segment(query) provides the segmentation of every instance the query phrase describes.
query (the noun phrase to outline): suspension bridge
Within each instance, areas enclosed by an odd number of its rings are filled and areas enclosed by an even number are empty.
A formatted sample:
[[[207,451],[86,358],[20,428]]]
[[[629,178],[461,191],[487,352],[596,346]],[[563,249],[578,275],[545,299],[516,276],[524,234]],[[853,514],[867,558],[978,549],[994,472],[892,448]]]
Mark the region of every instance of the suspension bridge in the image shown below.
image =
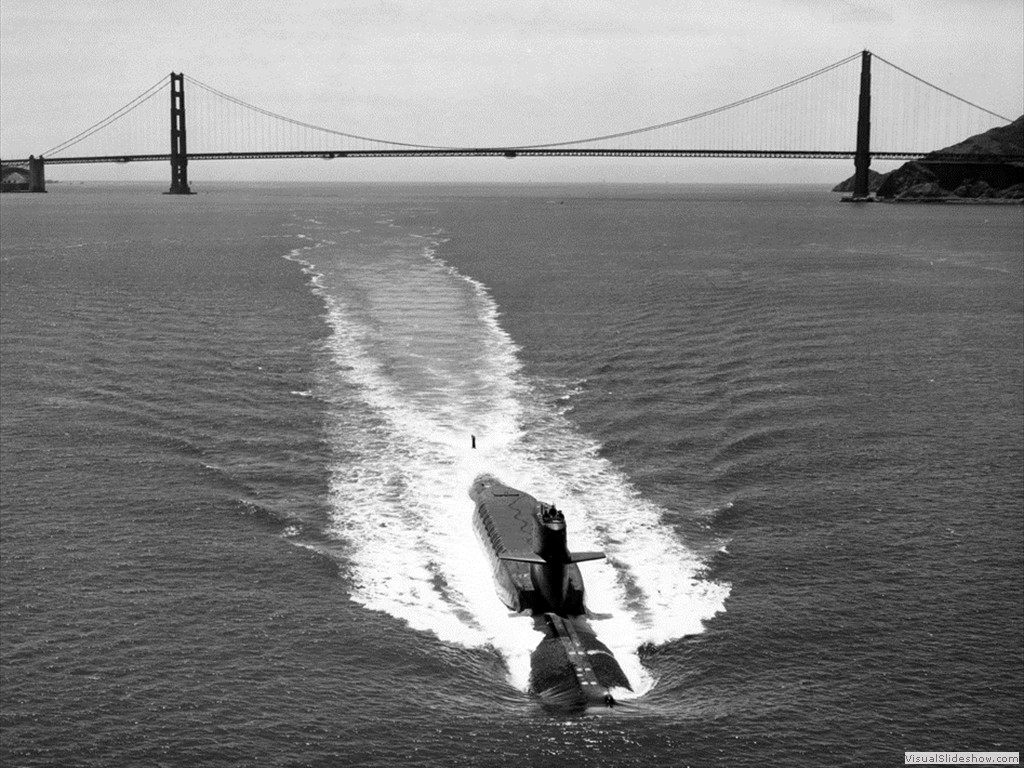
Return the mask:
[[[28,191],[45,192],[45,166],[98,163],[169,162],[171,170],[170,194],[190,194],[189,162],[224,159],[439,157],[696,157],[854,159],[854,199],[868,199],[868,170],[872,159],[895,160],[918,159],[972,135],[1011,121],[865,50],[781,85],[725,105],[651,125],[566,140],[527,143],[499,142],[478,145],[424,144],[376,138],[317,125],[273,112],[177,72],[171,74],[87,129],[40,154],[3,162],[4,181],[22,177]],[[992,162],[986,155],[947,155],[938,158],[947,162]],[[170,146],[167,152],[167,104],[157,97],[167,91],[170,99]],[[191,93],[186,125],[185,83]],[[879,63],[873,79],[872,60]]]

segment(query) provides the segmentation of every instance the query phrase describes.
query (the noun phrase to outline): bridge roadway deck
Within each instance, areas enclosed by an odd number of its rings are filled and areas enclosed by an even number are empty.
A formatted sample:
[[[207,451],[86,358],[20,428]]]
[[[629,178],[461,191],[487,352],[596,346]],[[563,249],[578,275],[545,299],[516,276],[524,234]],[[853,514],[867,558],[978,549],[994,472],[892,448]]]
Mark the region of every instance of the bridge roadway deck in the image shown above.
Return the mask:
[[[688,149],[599,149],[494,147],[487,148],[403,149],[373,150],[321,150],[189,153],[188,160],[283,159],[321,159],[399,157],[405,158],[428,157],[501,157],[512,159],[519,157],[656,157],[660,158],[683,157],[802,159],[852,159],[856,153],[851,150],[817,151],[789,150],[710,150]],[[912,160],[931,155],[928,160],[939,162],[1024,162],[1024,155],[1018,157],[957,154],[937,156],[931,152],[871,152],[872,160]],[[170,162],[170,154],[127,154],[113,155],[45,158],[46,165],[147,162]],[[27,165],[28,158],[3,161],[6,165]]]

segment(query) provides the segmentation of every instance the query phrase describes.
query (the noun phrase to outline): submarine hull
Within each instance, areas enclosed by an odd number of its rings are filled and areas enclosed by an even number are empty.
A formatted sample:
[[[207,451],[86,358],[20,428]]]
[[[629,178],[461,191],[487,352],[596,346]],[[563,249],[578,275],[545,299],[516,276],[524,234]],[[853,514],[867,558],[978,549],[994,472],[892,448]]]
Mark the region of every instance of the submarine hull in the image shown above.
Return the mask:
[[[481,476],[473,485],[470,495],[476,504],[474,527],[491,563],[496,591],[502,602],[513,612],[529,612],[534,616],[535,628],[544,637],[531,655],[530,688],[546,706],[573,709],[613,705],[612,688],[631,689],[629,681],[611,652],[597,637],[586,616],[583,581],[580,570],[562,543],[558,558],[543,546],[545,519],[549,523],[554,509],[528,494],[509,487],[488,476]],[[551,573],[556,574],[561,589],[556,598],[551,595]],[[578,553],[577,559],[596,559],[601,553]]]

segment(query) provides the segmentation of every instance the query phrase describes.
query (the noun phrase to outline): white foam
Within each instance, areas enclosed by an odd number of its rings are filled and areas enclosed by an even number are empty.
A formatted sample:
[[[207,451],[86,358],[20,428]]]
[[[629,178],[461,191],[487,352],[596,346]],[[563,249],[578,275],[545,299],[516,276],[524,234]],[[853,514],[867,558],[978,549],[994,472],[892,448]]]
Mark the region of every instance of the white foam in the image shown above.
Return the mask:
[[[327,245],[322,240],[291,252],[288,257],[303,264],[315,290],[324,297],[333,334],[328,342],[336,367],[324,386],[325,398],[333,404],[332,440],[338,457],[331,481],[333,514],[332,533],[348,542],[354,599],[372,609],[385,611],[448,642],[497,648],[508,663],[511,682],[524,689],[528,682],[530,654],[540,639],[528,617],[511,617],[495,595],[488,562],[470,526],[474,506],[466,493],[476,475],[486,472],[566,510],[573,550],[604,549],[609,559],[582,565],[595,630],[615,654],[638,694],[654,683],[638,661],[637,648],[701,631],[703,621],[722,609],[728,587],[698,579],[702,564],[662,521],[662,510],[639,496],[621,473],[597,454],[599,445],[576,430],[557,407],[542,401],[522,370],[515,345],[500,326],[498,307],[483,284],[464,276],[436,256],[436,241],[394,240],[393,222],[384,220],[389,240],[365,254]]]

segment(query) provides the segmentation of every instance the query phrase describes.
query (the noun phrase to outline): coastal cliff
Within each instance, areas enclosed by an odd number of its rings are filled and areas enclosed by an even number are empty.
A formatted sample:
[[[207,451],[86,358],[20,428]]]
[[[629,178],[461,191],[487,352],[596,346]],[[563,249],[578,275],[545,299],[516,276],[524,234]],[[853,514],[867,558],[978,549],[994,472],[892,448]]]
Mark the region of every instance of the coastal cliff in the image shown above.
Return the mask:
[[[888,174],[872,176],[870,188],[878,198],[897,201],[990,200],[1014,200],[1024,202],[1024,163],[1019,158],[1024,157],[1024,115],[1011,123],[968,138],[961,142],[930,153],[921,159],[908,162]],[[848,191],[852,189],[852,177],[835,187],[833,191]]]

